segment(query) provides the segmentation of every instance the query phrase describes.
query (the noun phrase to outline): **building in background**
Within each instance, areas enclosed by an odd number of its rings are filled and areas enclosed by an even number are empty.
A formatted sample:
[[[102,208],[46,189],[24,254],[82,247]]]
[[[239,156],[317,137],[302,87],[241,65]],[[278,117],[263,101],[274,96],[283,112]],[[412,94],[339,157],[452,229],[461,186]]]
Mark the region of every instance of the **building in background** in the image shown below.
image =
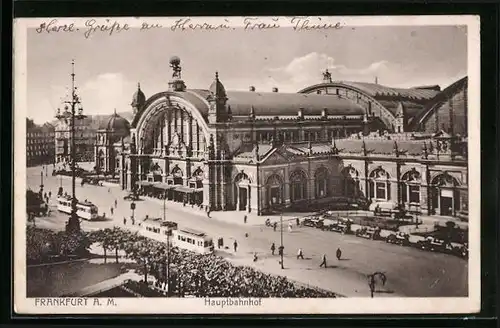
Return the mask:
[[[94,145],[97,132],[97,127],[90,116],[80,120],[75,120],[75,153],[77,162],[92,162],[94,159]],[[71,123],[69,119],[56,121],[55,134],[55,164],[69,163],[71,154]]]
[[[109,119],[102,124],[97,132],[95,148],[95,167],[97,172],[112,176],[118,175],[120,171],[122,156],[124,154],[125,146],[130,143],[130,124],[128,120],[119,115],[115,112]]]
[[[467,157],[467,77],[442,90],[436,86],[399,89],[382,86],[377,83],[333,82],[330,73],[325,72],[323,83],[309,87],[297,93],[280,93],[276,87],[266,93],[250,87],[248,92],[226,90],[217,73],[209,89],[188,89],[181,77],[180,58],[173,57],[170,63],[173,73],[167,89],[148,98],[134,95],[133,109],[135,113],[130,132],[130,144],[124,147],[120,178],[121,187],[129,190],[140,188],[166,195],[170,200],[199,205],[210,210],[253,212],[259,215],[287,207],[314,208],[347,201],[367,200],[371,202],[390,201],[412,210],[431,215],[456,216],[467,215],[468,190]]]
[[[54,156],[55,152],[54,141],[55,131],[54,126],[48,123],[41,125],[37,125],[31,120],[27,118],[26,125],[27,123],[26,138],[26,151],[27,167],[54,163]]]

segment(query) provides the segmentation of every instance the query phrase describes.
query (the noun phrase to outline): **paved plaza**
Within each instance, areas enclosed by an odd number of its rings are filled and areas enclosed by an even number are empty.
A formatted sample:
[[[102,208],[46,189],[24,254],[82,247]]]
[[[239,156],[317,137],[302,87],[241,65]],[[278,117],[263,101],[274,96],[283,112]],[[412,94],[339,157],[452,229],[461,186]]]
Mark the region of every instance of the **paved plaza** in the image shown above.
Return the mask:
[[[366,275],[378,271],[384,272],[388,279],[386,286],[376,297],[387,296],[430,297],[457,296],[467,296],[468,265],[466,260],[450,255],[423,251],[413,248],[395,246],[380,241],[376,241],[305,227],[295,228],[290,232],[284,228],[285,270],[280,268],[278,255],[272,256],[269,248],[273,242],[279,247],[281,233],[264,225],[264,218],[250,216],[248,224],[243,223],[244,212],[212,213],[209,219],[203,211],[167,201],[166,210],[167,220],[174,221],[181,227],[189,227],[204,231],[215,239],[222,237],[229,248],[215,251],[235,264],[253,266],[267,273],[286,275],[289,279],[323,288],[350,297],[366,297],[370,295]],[[78,178],[76,189],[78,200],[87,199],[98,206],[100,216],[105,211],[107,219],[94,222],[82,221],[82,230],[92,230],[115,226],[124,227],[123,222],[125,216],[128,220],[126,228],[138,229],[130,225],[130,202],[122,200],[126,193],[117,186],[101,186],[85,185],[81,187]],[[135,216],[138,220],[146,215],[153,217],[163,217],[163,201],[143,197],[136,204]],[[52,205],[55,205],[55,195],[61,182],[65,192],[71,193],[71,177],[50,176],[51,168],[48,175],[44,177],[44,190],[52,192]],[[37,218],[37,226],[58,230],[63,230],[67,215],[60,214],[52,207],[53,211],[50,217]],[[39,191],[41,167],[27,168],[27,187]],[[328,268],[318,268],[323,254],[327,254]],[[344,258],[339,261],[335,258],[335,252],[339,246],[342,250]],[[303,249],[305,260],[296,260],[296,254],[299,247]],[[118,205],[112,216],[110,210],[116,198]],[[238,243],[238,250],[234,253],[232,246],[235,239]],[[252,261],[255,251],[260,259],[256,262]],[[290,219],[287,215],[284,220]]]

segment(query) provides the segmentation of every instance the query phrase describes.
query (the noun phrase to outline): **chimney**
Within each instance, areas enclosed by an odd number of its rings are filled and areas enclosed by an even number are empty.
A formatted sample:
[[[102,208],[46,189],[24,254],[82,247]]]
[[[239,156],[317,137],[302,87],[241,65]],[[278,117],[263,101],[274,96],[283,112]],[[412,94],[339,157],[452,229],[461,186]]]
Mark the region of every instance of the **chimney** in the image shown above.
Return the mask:
[[[255,87],[254,86],[250,86],[249,89],[250,92],[255,92]]]
[[[273,87],[272,90],[272,92],[277,93],[278,92],[278,88],[277,87]]]

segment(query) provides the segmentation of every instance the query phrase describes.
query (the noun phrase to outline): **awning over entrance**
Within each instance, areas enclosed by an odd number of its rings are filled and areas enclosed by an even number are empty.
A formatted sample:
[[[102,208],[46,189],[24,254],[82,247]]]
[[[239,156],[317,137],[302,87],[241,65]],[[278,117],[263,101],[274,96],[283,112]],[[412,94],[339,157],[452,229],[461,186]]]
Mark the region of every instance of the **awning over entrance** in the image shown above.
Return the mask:
[[[165,183],[160,182],[155,184],[154,183],[153,187],[156,188],[164,190],[167,190],[174,189],[175,186],[173,185],[169,185]]]
[[[196,189],[194,189],[184,186],[177,186],[173,189],[176,191],[182,192],[185,193],[192,193],[196,191]]]

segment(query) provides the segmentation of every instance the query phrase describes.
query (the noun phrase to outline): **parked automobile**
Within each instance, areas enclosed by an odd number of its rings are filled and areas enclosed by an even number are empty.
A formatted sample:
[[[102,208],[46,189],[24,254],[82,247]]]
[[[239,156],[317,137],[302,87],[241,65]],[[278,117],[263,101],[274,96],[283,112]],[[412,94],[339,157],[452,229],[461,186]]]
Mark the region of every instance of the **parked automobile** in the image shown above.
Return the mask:
[[[356,236],[359,237],[363,238],[376,240],[380,239],[380,228],[366,227],[362,227],[358,229],[357,229],[355,233]]]
[[[319,217],[307,217],[306,219],[305,217],[302,224],[305,226],[313,227],[317,228],[321,228],[323,224],[324,219]]]
[[[434,251],[441,252],[445,252],[447,248],[447,246],[444,241],[445,240],[438,239],[434,237],[430,236],[429,236],[422,240],[417,242],[417,247],[423,250]]]
[[[139,195],[135,193],[130,193],[125,196],[124,195],[124,200],[136,201],[139,200]]]
[[[323,222],[321,228],[321,229],[325,231],[333,231],[333,229],[337,226],[338,222],[338,220],[337,219],[333,219],[326,217],[323,218]]]
[[[352,220],[347,218],[339,217],[340,218],[332,219],[326,219],[324,220],[322,229],[325,230],[337,232],[345,234],[350,234],[352,233],[351,226],[353,221]]]
[[[447,247],[447,250],[450,254],[464,258],[467,258],[468,256],[468,246],[467,244],[449,243]]]
[[[396,232],[398,233],[393,233],[388,236],[386,240],[387,243],[395,244],[397,245],[406,246],[410,245],[409,236],[409,234],[402,232]]]

